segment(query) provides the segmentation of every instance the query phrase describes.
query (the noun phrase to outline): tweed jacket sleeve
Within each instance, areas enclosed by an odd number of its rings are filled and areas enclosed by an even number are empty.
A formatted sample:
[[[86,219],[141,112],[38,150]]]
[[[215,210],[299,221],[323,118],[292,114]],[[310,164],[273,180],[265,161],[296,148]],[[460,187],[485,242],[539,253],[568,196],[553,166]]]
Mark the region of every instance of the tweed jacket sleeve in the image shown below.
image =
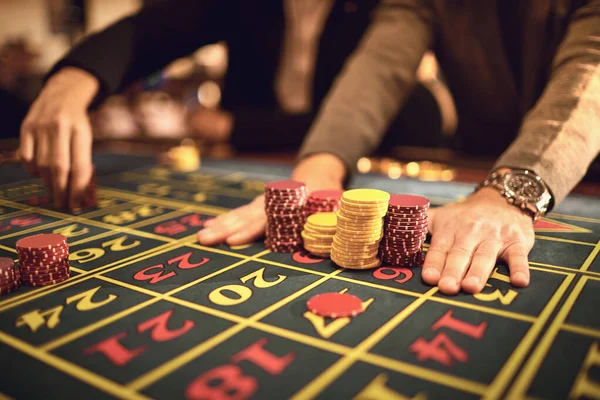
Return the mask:
[[[334,154],[342,160],[349,171],[353,171],[359,158],[372,152],[379,144],[388,126],[403,105],[416,81],[416,71],[423,55],[430,46],[432,38],[432,11],[419,0],[384,0],[377,10],[372,24],[355,52],[348,60],[343,70],[334,83],[319,112],[315,121],[304,142],[299,154],[300,158],[317,153],[327,153]]]
[[[589,1],[586,5],[578,9],[574,14],[569,25],[567,33],[553,59],[551,76],[543,94],[535,106],[524,118],[518,137],[498,160],[496,167],[507,166],[531,169],[543,178],[550,188],[557,204],[564,199],[585,174],[591,163],[600,151],[600,1]]]

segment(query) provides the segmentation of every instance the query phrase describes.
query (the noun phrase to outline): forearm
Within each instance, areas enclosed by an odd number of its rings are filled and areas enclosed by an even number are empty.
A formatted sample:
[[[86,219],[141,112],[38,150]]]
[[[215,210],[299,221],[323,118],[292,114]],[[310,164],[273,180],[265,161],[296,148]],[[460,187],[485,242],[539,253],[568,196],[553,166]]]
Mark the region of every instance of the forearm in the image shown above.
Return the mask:
[[[563,200],[585,174],[587,169],[600,150],[600,47],[600,19],[597,1],[596,4],[585,7],[578,12],[571,25],[569,31],[554,60],[551,79],[538,103],[525,119],[522,125],[519,136],[497,162],[496,167],[507,166],[531,169],[545,181],[553,193],[555,204]]]
[[[385,1],[378,11],[376,19],[359,46],[334,84],[321,109],[300,151],[300,157],[306,157],[312,154],[325,153],[333,154],[341,160],[348,170],[354,170],[356,163],[359,158],[372,152],[378,146],[386,129],[405,101],[416,80],[416,70],[425,51],[429,46],[431,39],[431,12],[418,1]]]

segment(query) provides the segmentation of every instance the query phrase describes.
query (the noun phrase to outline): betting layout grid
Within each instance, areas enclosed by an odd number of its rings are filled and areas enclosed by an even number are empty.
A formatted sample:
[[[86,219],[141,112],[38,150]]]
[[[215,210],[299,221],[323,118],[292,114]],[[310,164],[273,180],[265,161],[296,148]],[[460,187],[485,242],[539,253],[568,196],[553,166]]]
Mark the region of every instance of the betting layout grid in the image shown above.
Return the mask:
[[[53,356],[72,364],[68,370],[60,373],[61,382],[81,380],[103,391],[125,391],[137,396],[162,397],[176,386],[182,396],[201,393],[203,381],[198,371],[215,374],[236,371],[254,375],[256,395],[271,392],[307,395],[355,394],[365,390],[376,394],[389,389],[409,396],[423,391],[432,397],[488,393],[531,394],[552,390],[548,398],[562,392],[593,390],[593,363],[582,361],[593,360],[597,347],[590,332],[597,332],[593,316],[586,315],[581,301],[595,298],[600,283],[596,271],[598,246],[577,245],[592,249],[578,269],[532,267],[532,288],[525,291],[509,287],[505,268],[496,270],[484,295],[447,298],[420,284],[412,270],[383,266],[368,274],[334,270],[331,265],[302,252],[291,255],[264,252],[260,245],[234,249],[206,249],[191,243],[192,230],[182,231],[188,221],[201,228],[201,221],[216,210],[170,200],[165,196],[148,195],[142,202],[138,194],[110,192],[99,200],[108,206],[67,221],[50,209],[35,209],[39,219],[21,207],[28,199],[3,200],[4,222],[13,229],[1,239],[2,244],[16,240],[21,234],[56,229],[74,235],[75,272],[79,276],[55,288],[29,292],[0,302],[0,311],[9,323],[1,325],[0,341],[7,350],[16,348],[47,365],[61,367]],[[335,291],[353,294],[364,300],[364,314],[357,316],[370,323],[333,324],[297,310],[313,293]],[[99,344],[117,336],[131,358],[116,360]],[[578,356],[558,364],[575,367],[558,372],[548,367],[566,343]],[[190,343],[189,334],[204,320],[215,329]],[[141,334],[157,332],[164,322],[163,336],[151,337],[141,349],[135,348]],[[137,330],[123,332],[122,321],[137,321]],[[494,357],[502,362],[493,366],[488,358],[490,342],[495,344]],[[214,296],[197,296],[191,289],[199,284]],[[279,375],[279,389],[263,384],[274,375]],[[226,294],[232,289],[243,301],[238,303]],[[142,179],[137,190],[148,193],[147,181]],[[41,311],[55,310],[44,317],[33,311],[38,305]],[[223,189],[229,194],[233,185],[224,179]],[[545,359],[538,373],[534,358]],[[154,181],[153,189],[161,188],[162,181]],[[269,296],[260,296],[259,291],[273,291]],[[154,364],[144,362],[151,353]],[[551,322],[548,317],[557,310],[557,316]],[[214,360],[223,360],[223,366],[215,365]],[[440,353],[436,348],[456,350]],[[532,357],[524,357],[528,350],[533,350]],[[122,251],[117,257],[102,259]],[[84,319],[86,312],[96,314]],[[300,286],[288,284],[300,280]]]

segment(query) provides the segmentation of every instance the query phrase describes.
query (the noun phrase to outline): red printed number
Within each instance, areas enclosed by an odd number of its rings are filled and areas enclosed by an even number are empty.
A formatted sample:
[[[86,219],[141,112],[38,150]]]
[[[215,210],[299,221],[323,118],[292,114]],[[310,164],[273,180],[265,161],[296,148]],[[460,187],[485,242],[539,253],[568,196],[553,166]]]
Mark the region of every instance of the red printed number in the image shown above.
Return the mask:
[[[187,231],[189,227],[200,227],[204,225],[205,220],[203,220],[201,216],[197,214],[192,214],[187,216],[186,216],[179,219],[168,221],[159,225],[154,228],[154,232],[157,234],[164,234],[170,236],[176,235]]]
[[[138,281],[147,281],[151,284],[155,284],[177,275],[176,271],[165,272],[165,264],[158,264],[143,269],[139,271],[134,275],[134,279]],[[167,264],[170,266],[175,264],[178,269],[186,270],[196,268],[205,264],[211,260],[208,258],[202,258],[200,262],[196,263],[189,262],[192,255],[191,251],[180,256],[168,260]]]
[[[379,268],[373,272],[373,277],[380,280],[393,280],[400,284],[404,283],[408,281],[413,277],[413,273],[410,269],[401,267],[395,267],[387,266]],[[399,277],[399,279],[395,279]]]
[[[149,348],[146,346],[139,346],[133,349],[129,349],[123,345],[120,341],[128,336],[128,332],[121,332],[94,345],[84,351],[85,356],[100,352],[111,362],[115,365],[121,367],[126,365],[132,360],[145,352]],[[174,310],[169,310],[147,321],[138,324],[137,330],[140,334],[150,330],[150,338],[156,342],[164,342],[173,340],[183,335],[195,326],[194,322],[190,320],[185,320],[182,326],[176,329],[171,330],[167,327]]]

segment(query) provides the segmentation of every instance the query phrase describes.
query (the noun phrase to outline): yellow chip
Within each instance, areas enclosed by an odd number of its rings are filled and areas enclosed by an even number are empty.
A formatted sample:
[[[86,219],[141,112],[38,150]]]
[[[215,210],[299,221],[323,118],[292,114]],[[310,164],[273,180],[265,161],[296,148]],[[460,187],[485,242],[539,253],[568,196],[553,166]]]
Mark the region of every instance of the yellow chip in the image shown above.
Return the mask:
[[[362,270],[375,268],[380,266],[381,265],[381,261],[380,259],[376,259],[371,263],[366,264],[362,265],[357,265],[344,262],[336,262],[332,256],[332,261],[338,265],[344,268],[349,269],[353,269]]]
[[[346,209],[356,211],[388,211],[388,203],[374,204],[366,204],[350,203],[344,200],[345,201],[341,201],[340,206],[341,209]]]
[[[349,202],[364,203],[380,203],[389,202],[390,194],[384,191],[375,189],[352,189],[344,192],[342,196],[342,200],[348,200]]]
[[[322,212],[320,213],[316,213],[311,215],[307,218],[307,222],[308,222],[312,225],[323,227],[335,227],[337,222],[336,212]]]
[[[308,223],[305,223],[304,228],[307,232],[319,234],[334,234],[336,230],[336,227],[328,227],[326,228],[316,227]]]

